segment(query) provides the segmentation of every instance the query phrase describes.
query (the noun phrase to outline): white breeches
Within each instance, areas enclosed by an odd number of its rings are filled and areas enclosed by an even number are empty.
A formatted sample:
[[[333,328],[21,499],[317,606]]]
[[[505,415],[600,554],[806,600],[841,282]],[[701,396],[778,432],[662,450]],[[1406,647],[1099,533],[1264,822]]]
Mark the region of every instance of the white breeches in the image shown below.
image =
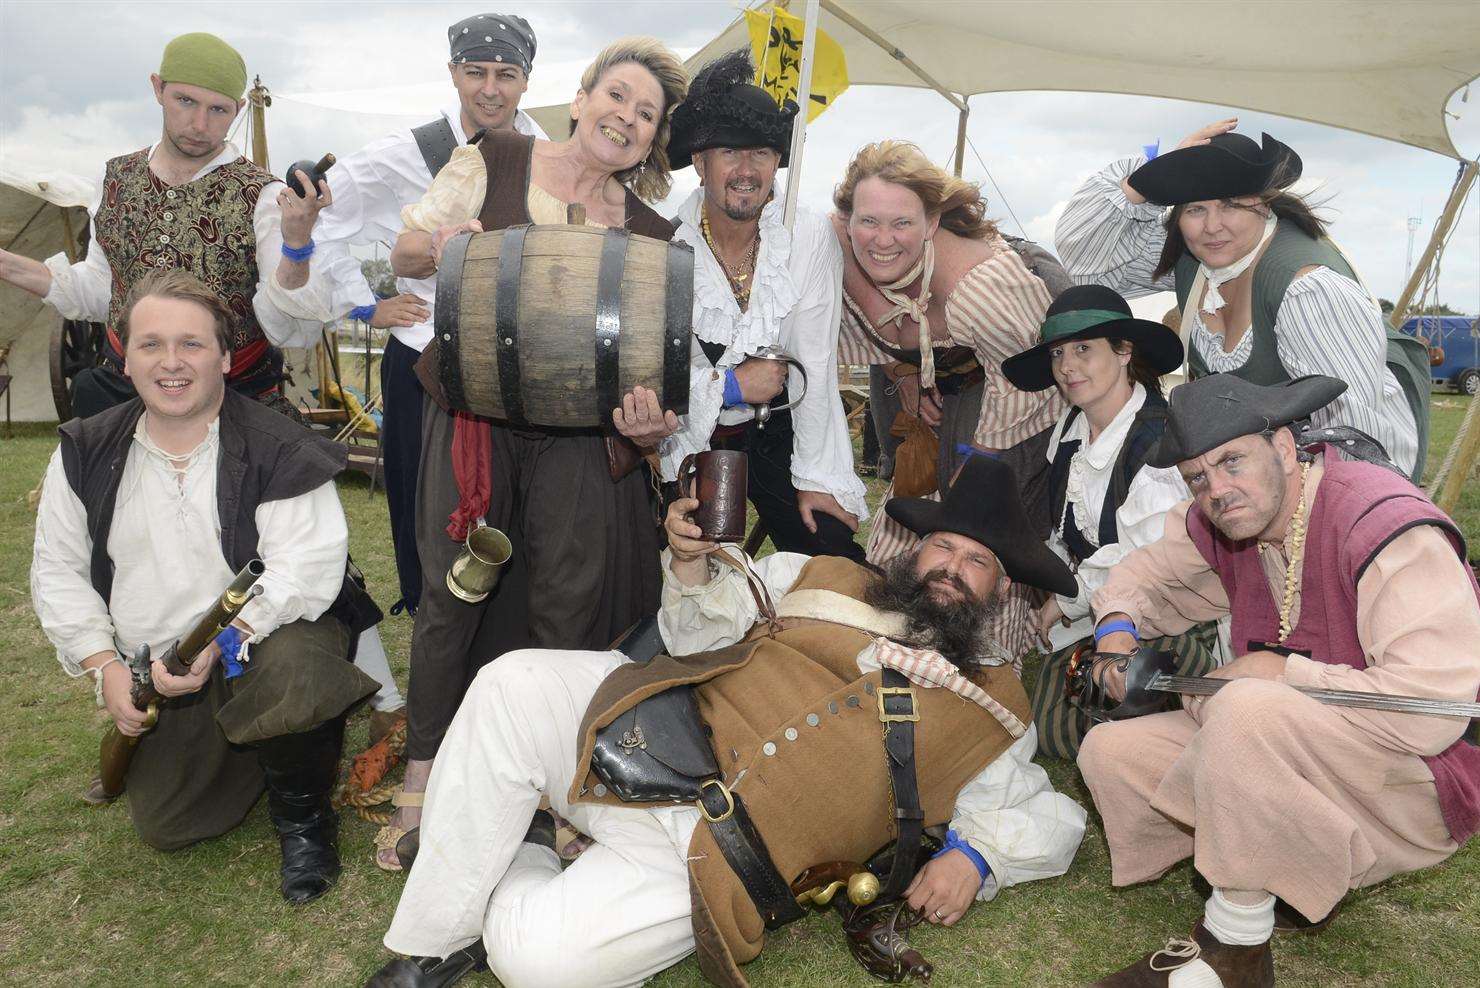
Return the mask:
[[[690,837],[699,817],[692,807],[639,808],[569,805],[566,797],[575,774],[579,727],[594,692],[606,675],[626,659],[617,652],[525,650],[506,654],[483,668],[469,689],[436,758],[427,790],[419,853],[384,941],[388,948],[405,954],[443,956],[483,937],[493,972],[505,986],[621,986],[638,984],[694,950],[686,856]],[[547,848],[521,842],[543,795],[555,811],[598,842],[562,872],[557,856]]]

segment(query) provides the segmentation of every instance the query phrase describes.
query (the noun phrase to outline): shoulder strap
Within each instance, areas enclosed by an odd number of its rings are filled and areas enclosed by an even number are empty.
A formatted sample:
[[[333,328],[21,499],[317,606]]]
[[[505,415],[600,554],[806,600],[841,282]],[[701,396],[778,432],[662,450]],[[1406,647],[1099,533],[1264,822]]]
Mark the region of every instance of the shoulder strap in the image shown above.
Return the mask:
[[[433,178],[445,167],[458,144],[450,124],[445,117],[440,117],[435,120],[412,129],[412,133],[428,169]]]
[[[1178,328],[1178,333],[1184,348],[1184,363],[1182,368],[1183,380],[1191,380],[1191,371],[1195,370],[1191,337],[1192,316],[1202,296],[1206,281],[1206,277],[1201,265],[1199,264],[1180,312]],[[1204,375],[1199,371],[1198,376]]]

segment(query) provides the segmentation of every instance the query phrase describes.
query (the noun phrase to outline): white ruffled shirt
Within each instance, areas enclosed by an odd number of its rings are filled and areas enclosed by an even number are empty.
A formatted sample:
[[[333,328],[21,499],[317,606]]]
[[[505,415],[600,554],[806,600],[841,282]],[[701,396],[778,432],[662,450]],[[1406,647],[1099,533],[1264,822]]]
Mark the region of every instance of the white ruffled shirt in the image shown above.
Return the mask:
[[[1055,877],[1067,872],[1085,832],[1087,813],[1075,800],[1054,790],[1045,770],[1031,761],[1037,749],[1037,726],[1029,724],[1026,732],[959,790],[949,826],[983,856],[992,871],[975,897],[980,901],[992,900],[1002,888],[1028,881]],[[664,579],[658,625],[670,653],[684,655],[725,647],[737,643],[759,621],[759,611],[743,575],[731,567],[710,563],[710,582],[684,588],[671,573],[671,553],[664,549],[662,569]],[[795,553],[775,553],[751,564],[774,601],[780,602],[811,557]],[[862,674],[880,668],[873,642],[860,651],[857,661]]]
[[[381,138],[338,160],[327,176],[334,202],[319,215],[313,234],[317,248],[310,267],[311,279],[327,282],[328,310],[322,314],[326,323],[346,316],[352,308],[377,303],[361,269],[361,260],[350,252],[351,246],[384,245],[387,257],[402,229],[401,208],[421,201],[433,179],[410,127]],[[397,291],[421,297],[429,312],[427,320],[409,327],[392,327],[390,332],[398,341],[420,352],[431,341],[435,316],[436,275],[423,279],[397,278]],[[460,105],[454,104],[440,112],[450,125],[456,144],[464,147],[469,139],[462,126]],[[318,341],[319,327],[314,324],[306,334],[291,338],[268,337],[280,346],[310,346]],[[515,131],[544,140],[545,134],[522,109],[514,118]]]
[[[259,284],[253,299],[253,311],[266,337],[273,342],[286,337],[311,336],[316,343],[321,325],[320,314],[328,304],[324,287],[313,280],[297,289],[283,289],[274,276],[282,257],[281,210],[276,199],[284,184],[280,181],[267,184],[260,193],[252,216]],[[93,227],[87,257],[74,264],[63,252],[45,260],[53,281],[44,301],[58,310],[64,318],[106,323],[112,293],[112,268]],[[190,178],[191,183],[238,158],[242,153],[228,141],[219,153]],[[97,194],[88,209],[91,225],[101,203],[104,176],[101,172],[96,184]],[[157,144],[148,148],[151,158]]]
[[[843,260],[840,246],[827,217],[798,209],[793,231],[785,229],[783,202],[775,199],[764,207],[760,220],[761,241],[748,309],[741,313],[722,268],[709,249],[699,226],[704,192],[698,188],[679,209],[677,239],[695,246],[695,273],[689,409],[676,433],[659,446],[664,480],[673,481],[685,456],[708,449],[715,426],[743,423],[755,416],[749,404],[723,409],[724,372],[763,348],[778,345],[807,367],[807,393],[790,411],[795,435],[791,467],[793,487],[831,494],[846,511],[866,520],[865,487],[854,470],[852,446],[837,386],[837,349],[840,320]],[[717,365],[711,365],[698,340],[727,345]],[[793,368],[788,383],[791,394],[800,393],[803,376]]]
[[[180,471],[171,466],[146,435],[147,414],[140,419],[125,460],[108,541],[108,554],[115,568],[111,602],[98,595],[89,577],[92,545],[84,506],[68,482],[58,448],[48,465],[38,506],[30,581],[32,602],[44,631],[69,676],[81,676],[80,661],[109,648],[126,658],[141,644],[149,644],[156,655],[186,632],[213,604],[235,575],[224,558],[217,498],[219,417]],[[244,606],[240,618],[253,629],[252,644],[292,621],[318,619],[336,599],[342,583],[348,548],[347,523],[332,480],[304,494],[258,505],[253,516],[259,533],[258,553],[266,568],[260,582],[264,592]]]
[[[1058,596],[1058,604],[1071,625],[1054,624],[1049,634],[1053,649],[1058,650],[1092,635],[1094,622],[1090,610],[1090,596],[1107,582],[1109,570],[1132,550],[1160,540],[1164,532],[1166,512],[1191,496],[1177,469],[1143,466],[1132,478],[1125,501],[1116,512],[1118,542],[1099,548],[1076,568],[1079,592],[1075,597]],[[1072,510],[1078,531],[1092,544],[1097,544],[1101,511],[1110,486],[1116,460],[1129,432],[1134,418],[1147,401],[1144,386],[1134,382],[1132,396],[1092,444],[1088,440],[1089,424],[1086,416],[1079,413],[1067,427],[1068,415],[1061,417],[1050,440],[1046,457],[1052,464],[1063,441],[1080,441],[1080,447],[1071,460],[1066,492],[1066,511]],[[1063,516],[1055,518],[1048,545],[1064,562],[1074,565],[1062,536]]]

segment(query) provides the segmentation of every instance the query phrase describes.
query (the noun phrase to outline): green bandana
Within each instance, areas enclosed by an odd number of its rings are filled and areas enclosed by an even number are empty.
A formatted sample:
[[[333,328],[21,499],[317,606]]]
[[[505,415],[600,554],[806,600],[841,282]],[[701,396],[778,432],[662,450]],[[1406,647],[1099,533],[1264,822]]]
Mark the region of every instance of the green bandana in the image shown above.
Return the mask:
[[[238,101],[243,97],[247,84],[247,71],[241,55],[221,38],[208,33],[190,33],[174,38],[165,48],[158,74],[163,82],[199,86]]]
[[[1134,318],[1125,314],[1108,310],[1092,309],[1081,309],[1062,312],[1047,318],[1040,329],[1040,343],[1048,343],[1111,322],[1122,322]]]

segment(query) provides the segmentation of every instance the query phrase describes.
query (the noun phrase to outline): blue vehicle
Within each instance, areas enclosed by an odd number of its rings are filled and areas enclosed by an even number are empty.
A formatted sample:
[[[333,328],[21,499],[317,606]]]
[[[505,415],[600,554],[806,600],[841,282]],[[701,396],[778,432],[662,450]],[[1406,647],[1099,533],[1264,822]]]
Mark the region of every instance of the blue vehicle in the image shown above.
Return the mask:
[[[1428,340],[1431,357],[1440,358],[1440,362],[1430,368],[1433,385],[1453,386],[1459,393],[1472,396],[1480,394],[1480,320],[1465,316],[1426,316],[1410,319],[1404,324],[1401,332]]]

